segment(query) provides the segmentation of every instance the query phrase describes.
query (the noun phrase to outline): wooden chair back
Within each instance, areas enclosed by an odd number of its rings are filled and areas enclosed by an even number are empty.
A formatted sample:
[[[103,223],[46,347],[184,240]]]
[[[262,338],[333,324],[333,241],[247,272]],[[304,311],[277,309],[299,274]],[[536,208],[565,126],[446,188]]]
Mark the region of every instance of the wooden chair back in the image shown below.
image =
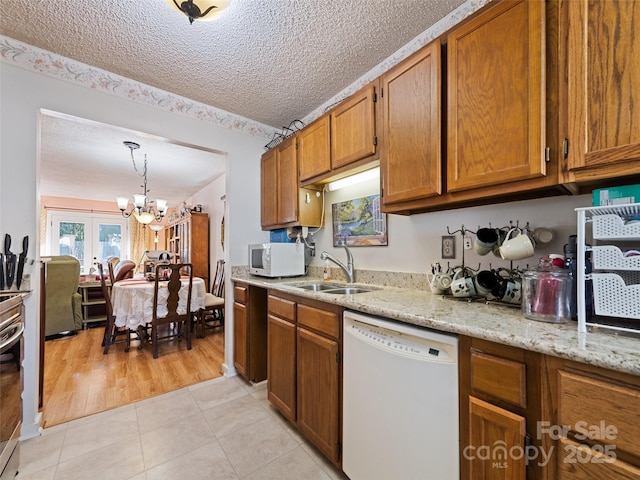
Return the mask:
[[[192,264],[169,264],[169,265],[156,265],[155,277],[151,339],[153,347],[153,353],[154,359],[158,357],[158,340],[178,337],[182,337],[186,338],[187,344],[187,349],[191,350],[191,303],[193,279],[193,269]],[[168,291],[167,304],[167,315],[162,317],[158,316],[158,302],[161,283],[166,280],[162,275],[165,270],[170,271],[167,286]],[[180,290],[186,288],[186,307],[184,313],[178,313]],[[163,325],[171,324],[175,324],[175,333],[170,333],[161,337],[159,334],[159,327]],[[183,286],[182,281],[183,277],[189,278],[187,285]]]
[[[218,260],[216,264],[216,270],[214,280],[211,291],[212,294],[217,297],[224,298],[224,264],[225,264],[224,260]]]
[[[104,272],[104,268],[102,263],[98,262],[97,265],[100,278],[101,287],[105,303],[106,318],[105,327],[102,345],[104,348],[103,353],[107,354],[111,345],[124,341],[126,342],[125,351],[128,351],[130,346],[130,335],[127,328],[123,332],[119,332],[115,324],[115,317],[113,314],[113,306],[111,301],[110,290],[106,283]],[[126,335],[126,339],[118,341],[117,338],[118,334]]]

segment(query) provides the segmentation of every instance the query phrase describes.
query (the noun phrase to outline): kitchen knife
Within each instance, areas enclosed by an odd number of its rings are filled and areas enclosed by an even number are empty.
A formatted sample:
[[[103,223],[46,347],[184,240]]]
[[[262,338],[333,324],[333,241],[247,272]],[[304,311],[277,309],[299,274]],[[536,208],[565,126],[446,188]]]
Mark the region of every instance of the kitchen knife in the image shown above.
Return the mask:
[[[23,239],[23,248],[21,253],[19,256],[17,271],[16,280],[16,284],[19,291],[21,285],[24,267],[26,261],[29,241],[29,237],[25,236]]]
[[[5,261],[4,256],[1,252],[0,255],[0,290],[4,290],[5,286],[5,282],[4,263]]]
[[[13,283],[15,277],[16,259],[16,254],[11,253],[10,249],[11,245],[11,236],[6,233],[4,246],[6,265],[5,264],[6,269],[5,273],[6,277],[6,288],[10,289]]]

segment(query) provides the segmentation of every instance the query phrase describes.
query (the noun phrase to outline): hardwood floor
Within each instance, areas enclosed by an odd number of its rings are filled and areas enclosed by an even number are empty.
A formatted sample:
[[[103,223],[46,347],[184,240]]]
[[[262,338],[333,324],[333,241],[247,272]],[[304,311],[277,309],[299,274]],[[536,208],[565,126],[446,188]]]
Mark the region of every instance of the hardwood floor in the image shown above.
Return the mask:
[[[222,328],[207,330],[205,338],[192,338],[192,350],[187,350],[185,341],[165,341],[159,345],[159,358],[153,359],[151,345],[145,345],[138,351],[138,340],[132,340],[130,352],[124,352],[125,344],[114,344],[105,356],[101,347],[103,327],[79,331],[77,336],[45,341],[45,356],[43,406],[43,427],[48,427],[170,391],[221,376],[224,356],[224,332]]]

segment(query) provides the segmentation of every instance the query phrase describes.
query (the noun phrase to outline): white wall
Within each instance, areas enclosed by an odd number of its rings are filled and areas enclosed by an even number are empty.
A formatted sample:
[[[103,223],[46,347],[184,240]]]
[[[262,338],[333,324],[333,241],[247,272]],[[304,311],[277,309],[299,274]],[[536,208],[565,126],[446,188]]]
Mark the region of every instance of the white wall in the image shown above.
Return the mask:
[[[39,109],[43,108],[126,128],[137,130],[221,151],[227,152],[227,168],[226,185],[227,205],[226,246],[225,257],[229,264],[246,263],[246,244],[264,240],[265,234],[260,230],[259,211],[260,156],[263,152],[264,140],[154,107],[136,103],[69,82],[44,76],[4,62],[0,71],[0,193],[0,234],[9,233],[16,239],[29,235],[33,248],[29,253],[34,259],[37,254],[35,247],[40,243],[38,223],[39,214],[38,155],[39,130],[37,121]],[[25,340],[23,411],[23,437],[29,437],[38,434],[39,416],[37,408],[39,319],[40,287],[34,282],[34,292],[25,302],[27,317]],[[233,366],[233,344],[229,341],[225,354],[226,363]],[[228,315],[227,331],[232,330],[232,316]]]
[[[224,199],[226,186],[226,175],[221,175],[208,185],[195,194],[187,203],[194,206],[200,204],[202,205],[203,212],[208,214],[209,218],[209,255],[211,271],[210,272],[210,284],[215,273],[215,265],[217,260],[224,259],[224,253],[221,242],[221,224],[225,210],[225,203]]]

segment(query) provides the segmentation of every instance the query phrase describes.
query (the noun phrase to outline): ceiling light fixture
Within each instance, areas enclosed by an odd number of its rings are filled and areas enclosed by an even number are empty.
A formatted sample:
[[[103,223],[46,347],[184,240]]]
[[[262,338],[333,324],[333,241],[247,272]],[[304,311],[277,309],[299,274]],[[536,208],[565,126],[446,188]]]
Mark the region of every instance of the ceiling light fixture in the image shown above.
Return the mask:
[[[164,229],[164,226],[160,224],[152,224],[148,226],[153,230],[155,234],[154,238],[154,242],[155,244],[159,243],[159,239],[158,232]]]
[[[155,207],[148,201],[147,174],[147,159],[145,154],[144,166],[142,173],[139,173],[135,162],[134,151],[140,148],[139,144],[129,141],[122,142],[130,151],[134,169],[138,175],[143,178],[143,194],[134,194],[134,206],[131,211],[125,212],[128,206],[129,200],[127,197],[117,197],[117,201],[118,207],[125,218],[129,217],[133,214],[138,222],[146,226],[154,220],[161,222],[167,210],[167,201],[162,199],[155,199]]]
[[[380,175],[380,171],[379,167],[377,167],[372,169],[361,172],[357,174],[334,181],[329,183],[328,188],[329,191],[333,191],[353,185],[378,178],[379,179]]]
[[[184,14],[188,17],[191,25],[196,20],[212,20],[231,3],[231,0],[197,0],[197,4],[192,0],[181,1],[175,0],[167,0],[165,1],[176,10]]]

